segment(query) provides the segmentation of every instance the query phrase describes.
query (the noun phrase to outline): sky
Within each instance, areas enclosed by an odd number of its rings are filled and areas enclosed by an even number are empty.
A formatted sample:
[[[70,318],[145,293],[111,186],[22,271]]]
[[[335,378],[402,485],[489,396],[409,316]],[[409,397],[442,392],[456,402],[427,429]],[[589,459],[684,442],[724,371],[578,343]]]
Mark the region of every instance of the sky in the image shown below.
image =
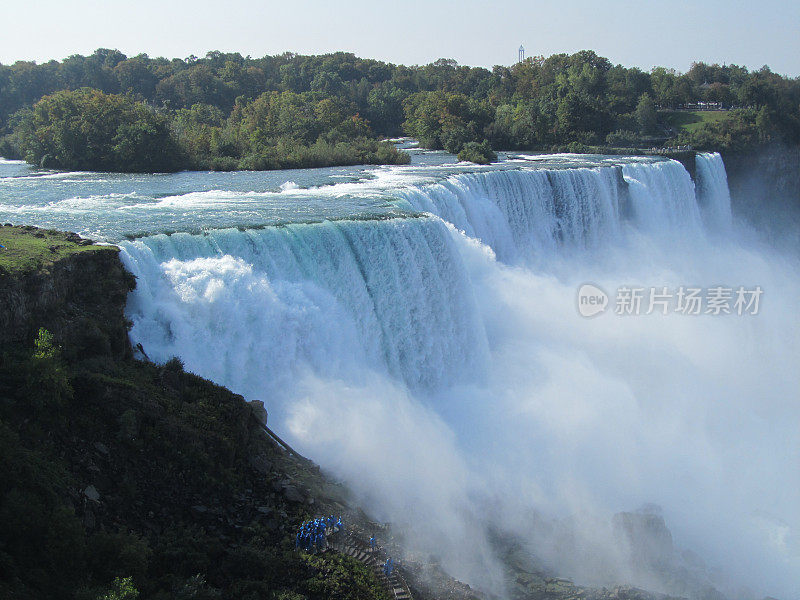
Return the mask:
[[[687,71],[693,61],[733,63],[757,69],[766,63],[775,72],[795,77],[800,76],[800,2],[789,0],[706,0],[702,1],[624,0],[538,0],[494,2],[467,0],[407,0],[401,3],[384,0],[295,1],[239,0],[124,0],[28,0],[0,4],[0,62],[8,64],[18,60],[60,60],[72,54],[89,54],[99,47],[116,48],[130,56],[142,53],[170,57],[203,56],[209,50],[237,52],[255,57],[289,51],[308,55],[347,50],[360,56],[405,64],[424,64],[443,57],[474,66],[508,65],[516,61],[518,47],[523,44],[529,56],[591,49],[617,63],[648,69],[658,65]]]

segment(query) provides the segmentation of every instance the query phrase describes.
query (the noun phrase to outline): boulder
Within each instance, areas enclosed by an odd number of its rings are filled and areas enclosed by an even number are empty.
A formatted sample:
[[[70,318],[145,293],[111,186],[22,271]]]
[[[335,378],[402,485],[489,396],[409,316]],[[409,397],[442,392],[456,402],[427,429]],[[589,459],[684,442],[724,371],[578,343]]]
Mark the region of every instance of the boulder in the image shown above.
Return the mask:
[[[283,488],[283,493],[286,499],[291,502],[297,503],[301,503],[305,502],[305,496],[294,486],[290,485]]]
[[[83,492],[85,497],[94,502],[99,502],[100,496],[99,491],[92,485],[88,485]]]

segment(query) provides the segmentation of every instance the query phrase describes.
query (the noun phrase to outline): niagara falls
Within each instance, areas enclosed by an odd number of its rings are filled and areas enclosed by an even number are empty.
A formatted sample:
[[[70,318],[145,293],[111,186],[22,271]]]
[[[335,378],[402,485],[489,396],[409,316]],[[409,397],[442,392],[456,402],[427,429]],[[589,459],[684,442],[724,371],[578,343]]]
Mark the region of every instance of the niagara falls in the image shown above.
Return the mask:
[[[25,165],[4,163],[3,196],[22,184],[37,189],[32,201],[4,207],[4,215],[101,236],[120,245],[122,261],[138,282],[127,303],[131,342],[158,364],[177,356],[189,370],[269,406],[271,426],[300,451],[352,486],[365,506],[403,530],[413,551],[439,554],[447,571],[474,585],[503,589],[500,534],[565,575],[596,586],[624,580],[665,593],[695,593],[706,585],[797,586],[796,507],[799,503],[795,461],[797,407],[790,402],[798,343],[789,325],[798,288],[797,263],[732,215],[724,163],[718,154],[697,154],[696,181],[677,160],[562,155],[509,157],[498,166],[477,168],[421,151],[412,167],[345,168],[271,175],[270,182],[224,175],[181,176],[184,193],[163,195],[174,183],[159,176],[100,176],[86,173],[28,174]],[[622,286],[674,288],[703,284],[763,288],[760,314],[604,314],[592,321],[579,315],[575,297],[580,284],[590,281],[608,292]],[[630,513],[660,518],[672,539],[663,547],[641,556],[618,519]],[[253,227],[266,209],[279,215],[272,224]],[[139,233],[144,229],[176,229],[176,233]]]
[[[0,54],[0,600],[800,600],[800,5],[764,0],[757,5],[729,3],[533,2],[253,2],[46,2],[4,6]]]

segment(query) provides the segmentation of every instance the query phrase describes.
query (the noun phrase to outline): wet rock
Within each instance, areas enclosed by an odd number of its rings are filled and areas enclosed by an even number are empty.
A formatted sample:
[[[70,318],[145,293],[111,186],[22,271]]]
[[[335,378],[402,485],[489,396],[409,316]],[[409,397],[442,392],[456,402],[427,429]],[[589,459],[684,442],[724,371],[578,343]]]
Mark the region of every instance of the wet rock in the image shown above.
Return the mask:
[[[92,485],[88,485],[84,490],[84,496],[90,500],[94,502],[99,502],[100,496],[99,491]]]

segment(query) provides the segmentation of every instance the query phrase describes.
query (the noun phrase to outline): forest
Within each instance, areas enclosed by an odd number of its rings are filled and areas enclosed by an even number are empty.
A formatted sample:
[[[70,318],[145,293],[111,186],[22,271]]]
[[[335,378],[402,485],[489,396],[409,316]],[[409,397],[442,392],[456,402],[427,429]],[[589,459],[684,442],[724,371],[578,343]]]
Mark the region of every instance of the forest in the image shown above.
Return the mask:
[[[512,66],[468,67],[444,58],[423,66],[395,65],[342,52],[316,56],[291,54],[253,58],[234,53],[210,52],[203,58],[151,58],[145,54],[129,57],[116,50],[99,49],[89,56],[73,55],[61,61],[0,65],[0,155],[51,168],[117,171],[172,171],[184,169],[253,170],[355,164],[393,164],[407,162],[408,156],[381,138],[407,135],[418,139],[423,147],[445,150],[479,162],[495,150],[578,151],[612,147],[633,148],[686,144],[702,150],[738,151],[773,142],[800,144],[800,81],[775,74],[766,66],[754,71],[738,66],[694,63],[686,74],[658,66],[649,72],[615,64],[591,51],[529,58]]]

